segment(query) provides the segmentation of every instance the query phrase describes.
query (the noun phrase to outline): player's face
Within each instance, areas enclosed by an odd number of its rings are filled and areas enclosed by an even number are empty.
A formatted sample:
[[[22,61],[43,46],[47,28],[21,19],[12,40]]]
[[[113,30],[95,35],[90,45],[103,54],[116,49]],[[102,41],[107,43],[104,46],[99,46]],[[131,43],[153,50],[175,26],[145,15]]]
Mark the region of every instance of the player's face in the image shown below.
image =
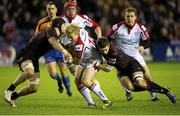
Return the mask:
[[[52,17],[56,16],[57,10],[56,6],[53,4],[47,6],[47,10],[48,16]]]
[[[71,6],[67,8],[66,11],[66,15],[71,18],[74,18],[76,15],[77,10],[76,7],[72,6]]]
[[[135,22],[136,18],[135,12],[126,12],[125,15],[125,23],[129,26],[133,26]]]
[[[101,53],[106,55],[107,53],[108,55],[109,49],[109,45],[108,45],[105,47],[100,49]]]
[[[68,37],[71,42],[76,42],[76,40],[77,38],[75,33],[71,33],[67,35]]]

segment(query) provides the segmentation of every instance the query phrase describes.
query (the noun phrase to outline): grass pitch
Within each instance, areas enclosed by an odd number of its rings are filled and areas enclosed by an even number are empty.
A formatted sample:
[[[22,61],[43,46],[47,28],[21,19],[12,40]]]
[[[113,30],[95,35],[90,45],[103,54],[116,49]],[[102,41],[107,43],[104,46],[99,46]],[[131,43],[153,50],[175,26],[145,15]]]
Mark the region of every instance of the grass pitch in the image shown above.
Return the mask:
[[[17,108],[11,108],[3,99],[4,90],[14,81],[16,77],[20,72],[17,66],[11,67],[0,67],[0,115],[180,115],[180,72],[180,63],[149,63],[148,65],[150,69],[154,81],[163,86],[168,87],[173,91],[176,96],[177,100],[177,104],[172,104],[165,95],[157,94],[161,101],[155,102],[150,101],[150,97],[148,92],[143,92],[133,93],[134,100],[130,102],[126,101],[126,97],[124,96],[124,92],[117,78],[115,68],[110,73],[106,73],[101,71],[97,74],[96,78],[100,83],[101,87],[106,95],[114,102],[111,108],[104,110],[102,108],[102,104],[101,100],[92,93],[93,98],[98,107],[97,109],[91,109],[87,107],[87,103],[84,99],[76,89],[74,82],[74,77],[70,74],[73,97],[68,97],[65,91],[60,95],[57,90],[57,86],[56,82],[49,77],[45,66],[41,64],[41,81],[39,89],[37,93],[23,97],[17,98]],[[28,84],[26,81],[23,85],[19,86],[16,90],[20,89],[19,88]]]

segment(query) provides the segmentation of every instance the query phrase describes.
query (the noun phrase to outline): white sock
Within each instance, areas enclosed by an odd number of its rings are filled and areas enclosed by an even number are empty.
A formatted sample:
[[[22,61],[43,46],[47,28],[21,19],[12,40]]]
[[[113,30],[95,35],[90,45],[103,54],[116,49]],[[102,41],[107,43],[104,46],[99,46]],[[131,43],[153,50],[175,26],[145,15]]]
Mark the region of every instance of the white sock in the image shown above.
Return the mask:
[[[105,95],[101,89],[98,85],[94,83],[91,90],[92,91],[102,100],[105,101],[109,99],[105,96]]]
[[[94,104],[94,102],[90,94],[90,90],[89,89],[85,87],[86,88],[81,91],[80,92],[89,104]]]
[[[124,88],[125,92],[131,93],[131,91],[125,87]]]
[[[156,95],[155,96],[155,92],[149,91],[151,98],[151,99],[155,99]]]

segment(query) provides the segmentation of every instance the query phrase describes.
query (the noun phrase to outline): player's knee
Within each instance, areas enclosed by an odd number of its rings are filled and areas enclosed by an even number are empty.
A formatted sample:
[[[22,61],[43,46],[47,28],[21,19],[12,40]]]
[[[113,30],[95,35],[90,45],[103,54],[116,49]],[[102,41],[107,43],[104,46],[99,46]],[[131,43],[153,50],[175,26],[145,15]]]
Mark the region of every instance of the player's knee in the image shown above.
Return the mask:
[[[136,86],[142,88],[146,89],[147,87],[146,81],[144,80],[140,80],[136,81]]]
[[[40,81],[40,80],[41,79],[37,78],[33,80],[30,80],[29,84],[31,93],[33,93],[37,92],[39,87]]]
[[[30,77],[31,77],[35,74],[33,69],[28,69],[24,72]]]
[[[30,92],[32,93],[36,93],[38,90],[39,85],[30,85]]]
[[[89,87],[93,84],[92,81],[87,80],[83,80],[82,82],[85,86]]]
[[[127,84],[127,87],[126,88],[131,91],[134,91],[134,86],[131,84]]]

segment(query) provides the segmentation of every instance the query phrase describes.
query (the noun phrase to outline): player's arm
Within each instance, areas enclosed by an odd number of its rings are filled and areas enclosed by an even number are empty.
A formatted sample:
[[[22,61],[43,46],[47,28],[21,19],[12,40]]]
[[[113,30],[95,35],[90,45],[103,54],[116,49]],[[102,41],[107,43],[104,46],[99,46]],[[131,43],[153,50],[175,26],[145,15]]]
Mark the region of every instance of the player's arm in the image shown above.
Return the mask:
[[[103,64],[96,65],[97,68],[104,71],[105,72],[110,72],[112,70],[112,66],[108,65],[107,63],[103,63]]]
[[[141,41],[139,45],[139,47],[137,47],[138,51],[142,54],[144,53],[144,49],[149,48],[151,43],[150,39],[142,41]]]
[[[39,33],[40,31],[41,19],[37,24],[35,31],[35,34]]]
[[[57,38],[52,36],[52,38],[51,36],[48,40],[49,42],[53,47],[54,48],[63,53],[65,57],[66,60],[71,63],[73,58],[72,58],[71,54],[67,52],[67,49],[66,51],[62,45],[61,45],[57,39]]]
[[[97,38],[101,38],[102,36],[102,32],[100,27],[98,25],[95,29],[95,32],[97,36]]]
[[[93,28],[94,28],[94,30],[97,36],[97,38],[101,38],[102,36],[102,32],[99,24],[93,20],[88,17],[89,16],[84,15],[82,16],[85,21],[86,26]]]
[[[151,40],[150,42],[150,37],[145,26],[143,25],[141,25],[141,30],[142,30],[141,34],[141,38],[140,43],[138,48],[137,48],[140,53],[143,54],[144,53],[144,49],[148,48],[149,46],[150,48]]]

